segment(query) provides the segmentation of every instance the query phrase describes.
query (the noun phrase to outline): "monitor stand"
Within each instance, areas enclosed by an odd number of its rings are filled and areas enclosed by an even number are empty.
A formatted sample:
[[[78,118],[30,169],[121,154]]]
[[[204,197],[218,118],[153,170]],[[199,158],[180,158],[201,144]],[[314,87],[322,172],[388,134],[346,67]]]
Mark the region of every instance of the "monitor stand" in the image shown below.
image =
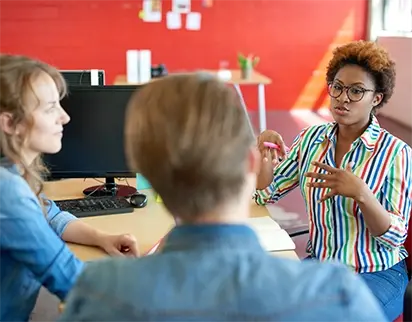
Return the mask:
[[[135,187],[115,183],[114,177],[109,177],[105,179],[105,183],[100,185],[89,187],[83,190],[83,193],[85,196],[96,197],[112,196],[127,197],[133,195],[137,191]]]

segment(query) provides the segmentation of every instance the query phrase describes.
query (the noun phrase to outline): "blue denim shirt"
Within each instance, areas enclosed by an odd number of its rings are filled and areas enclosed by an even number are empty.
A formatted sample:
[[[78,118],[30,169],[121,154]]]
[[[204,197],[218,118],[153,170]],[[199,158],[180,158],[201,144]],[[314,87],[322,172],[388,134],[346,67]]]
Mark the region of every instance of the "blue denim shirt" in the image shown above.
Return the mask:
[[[41,208],[39,201],[26,182],[19,174],[15,166],[1,159],[0,174],[0,243],[1,251],[0,272],[1,276],[0,307],[0,321],[27,321],[34,307],[41,284],[49,290],[63,300],[72,287],[77,277],[83,268],[83,263],[74,257],[74,256],[62,240],[61,236],[69,222],[77,218],[68,213],[60,211],[54,202],[50,201],[46,218]]]
[[[302,262],[275,257],[265,252],[259,243],[257,236],[249,227],[241,225],[202,225],[197,226],[181,226],[173,229],[161,253],[137,259],[112,259],[91,263],[80,276],[78,282],[67,298],[66,308],[59,321],[254,321],[386,321],[382,312],[374,297],[360,278],[341,265],[311,261]]]

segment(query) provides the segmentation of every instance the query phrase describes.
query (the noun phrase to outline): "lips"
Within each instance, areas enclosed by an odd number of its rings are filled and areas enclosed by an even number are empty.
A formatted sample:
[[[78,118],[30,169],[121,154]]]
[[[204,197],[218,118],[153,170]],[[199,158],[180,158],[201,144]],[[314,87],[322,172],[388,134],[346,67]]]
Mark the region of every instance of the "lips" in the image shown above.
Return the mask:
[[[336,110],[345,111],[349,111],[349,109],[344,106],[336,106],[335,108]]]
[[[345,108],[347,107],[341,106],[338,106],[334,107],[334,110],[337,115],[342,116],[347,116],[345,115],[349,114],[349,109]]]

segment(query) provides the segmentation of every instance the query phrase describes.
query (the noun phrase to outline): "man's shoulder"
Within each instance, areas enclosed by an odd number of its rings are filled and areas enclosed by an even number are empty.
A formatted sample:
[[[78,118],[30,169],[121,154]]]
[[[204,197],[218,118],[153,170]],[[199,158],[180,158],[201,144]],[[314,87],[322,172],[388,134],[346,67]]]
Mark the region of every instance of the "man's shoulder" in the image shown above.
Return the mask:
[[[144,261],[144,258],[132,258],[126,257],[122,258],[112,257],[87,262],[83,271],[76,284],[76,290],[93,291],[100,293],[106,293],[110,294],[110,290],[113,290],[113,287],[119,288],[119,283],[123,283],[127,284],[131,287],[131,283],[137,280],[139,276],[138,272],[139,268],[139,262]]]
[[[338,263],[322,263],[315,260],[300,261],[269,256],[268,260],[265,265],[260,260],[256,261],[260,267],[256,270],[256,274],[262,273],[262,277],[266,276],[268,284],[279,284],[279,287],[299,288],[308,293],[307,298],[312,294],[330,296],[328,295],[340,294],[354,290],[351,283],[357,283],[359,280],[358,276],[343,265]],[[87,263],[78,286],[98,288],[102,291],[107,288],[110,288],[112,283],[118,286],[123,279],[130,286],[132,281],[128,277],[133,275],[133,280],[146,280],[145,275],[150,274],[150,270],[165,262],[169,257],[158,255],[153,255],[140,258],[108,258]],[[99,280],[99,284],[94,282]],[[253,266],[249,269],[254,270]],[[270,270],[271,274],[267,274]]]
[[[282,283],[289,286],[289,291],[283,295],[289,297],[288,301],[294,303],[293,307],[297,309],[305,307],[306,317],[315,316],[333,318],[337,312],[341,312],[344,320],[351,321],[355,320],[360,321],[367,321],[371,319],[375,321],[384,321],[383,315],[374,297],[366,285],[361,278],[347,267],[340,263],[334,262],[320,262],[316,260],[292,261],[273,259],[273,271],[281,277]],[[376,309],[371,312],[365,312],[364,307],[370,307]],[[304,314],[301,319],[305,318]]]
[[[221,267],[222,275],[216,274],[210,282],[213,292],[222,292],[222,286],[225,294],[236,294],[228,304],[235,307],[244,300],[249,303],[244,312],[256,314],[266,314],[269,320],[288,320],[292,321],[328,319],[338,321],[383,321],[378,306],[359,277],[340,264],[320,263],[316,261],[301,261],[283,259],[270,256],[256,256],[251,257],[247,269],[240,263],[232,265],[226,270]],[[90,317],[98,318],[111,310],[117,314],[137,317],[137,308],[151,307],[154,298],[164,297],[174,309],[185,307],[180,300],[175,303],[173,295],[177,292],[191,302],[194,289],[200,290],[206,279],[210,279],[210,273],[207,269],[205,277],[202,272],[200,281],[198,272],[195,284],[186,283],[191,276],[175,277],[176,270],[172,270],[169,260],[170,256],[154,255],[136,259],[105,259],[87,264],[75,287],[69,296],[67,309],[64,320],[70,321],[79,312]],[[221,298],[219,294],[208,294],[206,302],[202,300],[202,305],[216,306],[215,298]],[[180,264],[179,269],[194,273],[200,266],[188,263],[188,265]],[[364,310],[365,306],[376,310],[371,313]],[[343,319],[336,319],[336,314],[341,314]],[[241,280],[243,275],[248,276],[247,280]],[[233,278],[228,278],[229,274],[233,274]],[[117,308],[123,308],[120,314]],[[262,313],[262,308],[268,309]],[[250,301],[251,295],[254,300]]]
[[[344,289],[347,282],[351,282],[353,278],[357,279],[356,275],[345,266],[339,263],[324,263],[314,260],[308,260],[300,261],[283,259],[274,257],[271,261],[271,265],[273,265],[273,270],[278,275],[284,277],[280,282],[284,283],[288,282],[290,287],[299,288],[309,293],[318,295],[321,294],[327,296],[340,292]],[[307,288],[310,284],[310,290]]]

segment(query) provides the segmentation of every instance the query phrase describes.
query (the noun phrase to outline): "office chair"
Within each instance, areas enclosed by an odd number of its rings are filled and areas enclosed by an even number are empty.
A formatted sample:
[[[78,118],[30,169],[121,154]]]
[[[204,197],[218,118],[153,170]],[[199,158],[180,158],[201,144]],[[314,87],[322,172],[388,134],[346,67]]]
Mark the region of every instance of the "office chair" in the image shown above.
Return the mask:
[[[408,271],[409,281],[404,297],[404,312],[393,322],[412,322],[412,279],[411,281],[412,273],[412,222],[410,221],[408,229],[408,235],[404,245],[409,255],[406,261]]]
[[[289,235],[291,238],[296,237],[302,235],[308,234],[309,232],[308,225],[306,224],[307,225],[302,225],[294,227],[287,229],[286,230]]]

